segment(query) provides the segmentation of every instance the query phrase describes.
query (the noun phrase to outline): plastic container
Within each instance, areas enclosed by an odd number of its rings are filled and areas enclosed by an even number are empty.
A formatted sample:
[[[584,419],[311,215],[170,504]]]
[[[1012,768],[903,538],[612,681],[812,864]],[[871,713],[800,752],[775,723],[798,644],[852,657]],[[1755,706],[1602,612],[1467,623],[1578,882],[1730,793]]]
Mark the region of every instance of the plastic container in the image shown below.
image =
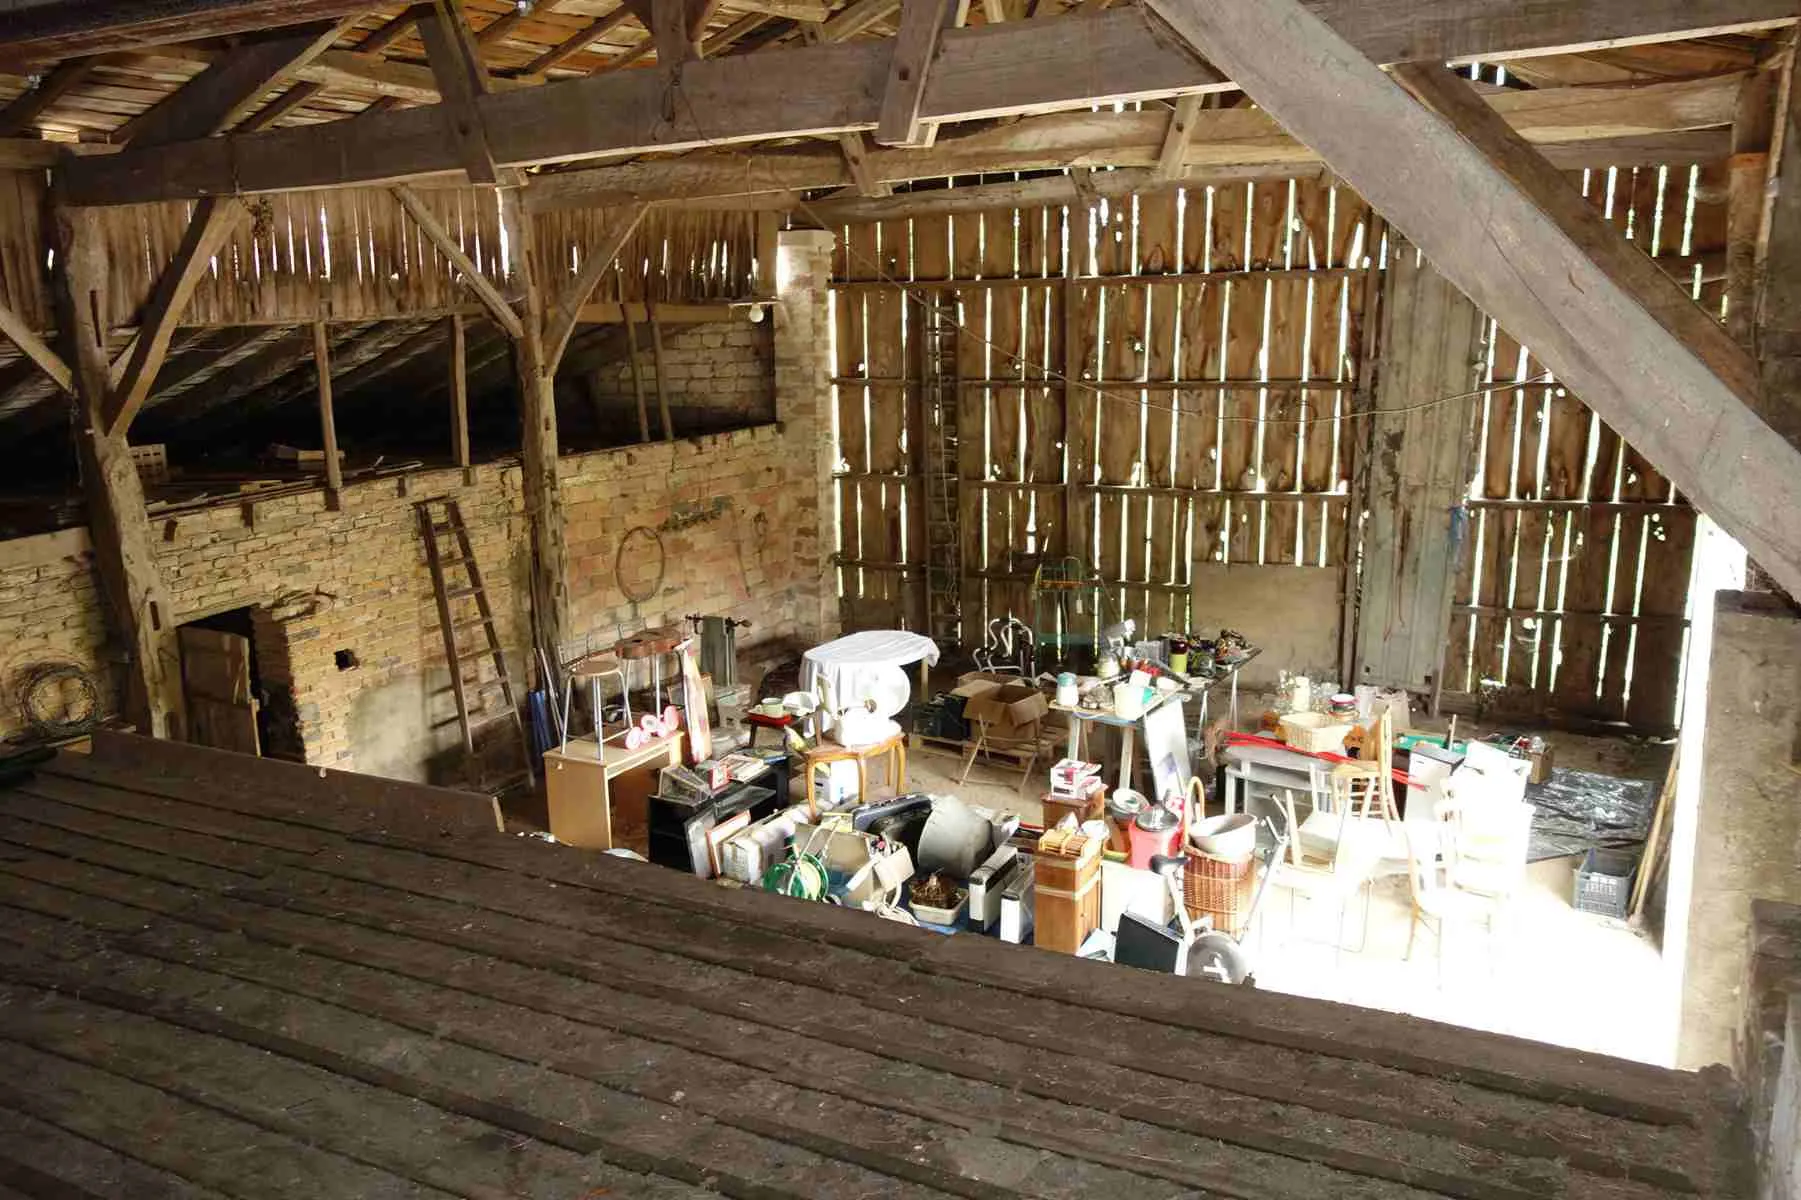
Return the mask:
[[[1627,917],[1637,864],[1636,856],[1631,852],[1590,849],[1574,875],[1572,903],[1575,910],[1621,919]]]
[[[1151,805],[1138,814],[1128,832],[1130,849],[1128,861],[1131,866],[1142,869],[1151,869],[1151,858],[1159,856],[1169,857],[1175,854],[1181,830],[1181,821],[1174,813],[1161,805]]]
[[[915,917],[920,921],[939,926],[954,926],[959,923],[967,901],[967,890],[958,889],[956,903],[952,908],[939,908],[924,904],[909,895],[909,905]]]

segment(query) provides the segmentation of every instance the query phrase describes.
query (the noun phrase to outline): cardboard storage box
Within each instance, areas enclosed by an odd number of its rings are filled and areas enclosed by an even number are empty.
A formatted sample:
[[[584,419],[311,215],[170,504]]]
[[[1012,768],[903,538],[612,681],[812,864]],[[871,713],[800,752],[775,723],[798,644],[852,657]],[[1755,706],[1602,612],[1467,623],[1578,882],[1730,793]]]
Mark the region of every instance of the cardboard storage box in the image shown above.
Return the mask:
[[[1027,738],[1036,736],[1038,721],[1049,712],[1048,699],[1034,684],[1018,682],[1016,677],[977,676],[963,676],[953,694],[964,699],[964,713],[966,720],[987,725],[990,736],[1001,738]]]

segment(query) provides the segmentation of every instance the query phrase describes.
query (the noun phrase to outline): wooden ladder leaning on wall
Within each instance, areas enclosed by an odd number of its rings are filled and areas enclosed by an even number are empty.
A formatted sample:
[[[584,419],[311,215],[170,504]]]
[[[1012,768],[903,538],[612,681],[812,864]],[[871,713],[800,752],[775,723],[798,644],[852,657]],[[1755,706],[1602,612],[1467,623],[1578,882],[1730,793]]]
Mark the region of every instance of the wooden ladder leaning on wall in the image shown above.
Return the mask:
[[[457,500],[439,496],[415,503],[430,572],[460,728],[471,762],[476,758],[469,695],[470,686],[479,683],[479,661],[491,658],[506,707],[506,714],[515,726],[523,750],[526,779],[536,784],[531,764],[532,748],[520,714],[519,703],[509,673],[490,604]],[[465,651],[459,648],[458,633],[480,629],[482,646]],[[455,608],[459,602],[473,602],[475,615],[459,615]],[[446,573],[461,568],[465,581],[452,587]],[[476,677],[465,678],[465,663],[478,663]],[[447,547],[439,539],[448,534],[453,544]]]

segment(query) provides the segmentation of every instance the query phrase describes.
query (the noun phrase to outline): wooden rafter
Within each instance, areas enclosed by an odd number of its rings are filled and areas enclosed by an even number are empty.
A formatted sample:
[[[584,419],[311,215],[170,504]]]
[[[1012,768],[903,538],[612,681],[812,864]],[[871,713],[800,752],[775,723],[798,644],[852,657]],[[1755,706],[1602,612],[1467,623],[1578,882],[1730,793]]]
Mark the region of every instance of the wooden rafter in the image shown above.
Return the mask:
[[[72,374],[69,366],[36,332],[7,305],[0,303],[0,334],[13,342],[24,355],[28,358],[65,392],[73,392]]]
[[[90,59],[79,59],[60,64],[40,80],[36,86],[21,94],[0,110],[0,137],[11,137],[33,127],[39,117],[66,94],[89,79],[96,65]]]
[[[1412,64],[1394,68],[1407,90],[1296,0],[1262,0],[1256,5],[1218,5],[1196,0],[1146,0],[1179,41],[1233,75],[1256,102],[1308,144],[1478,305],[1574,390],[1594,411],[1742,544],[1785,587],[1801,591],[1801,451],[1772,431],[1749,404],[1759,387],[1755,362],[1727,333],[1599,213],[1465,82],[1441,67]]]
[[[356,53],[374,58],[378,57],[394,44],[414,31],[419,22],[432,16],[432,3],[414,3],[385,22],[366,36],[356,47]]]
[[[124,353],[119,382],[105,409],[105,428],[110,436],[123,436],[150,393],[184,309],[215,254],[241,222],[249,217],[245,206],[233,198],[217,197],[200,201],[173,258],[163,272],[144,311],[137,335]]]
[[[271,127],[283,117],[299,108],[318,96],[324,89],[323,85],[310,82],[300,82],[289,88],[247,118],[236,127],[239,132],[248,133]]]
[[[524,328],[518,315],[498,290],[469,258],[455,239],[412,189],[402,186],[393,189],[393,193],[408,214],[437,249],[448,259],[493,318],[514,340],[524,336]]]
[[[876,125],[881,101],[867,85],[892,58],[892,42],[870,41],[765,50],[754,63],[731,56],[685,66],[679,103],[669,112],[667,83],[658,73],[619,71],[476,98],[495,163],[520,166],[801,135],[860,131]],[[1083,108],[1098,102],[1231,89],[1237,85],[1155,31],[1137,6],[1051,22],[1008,22],[1004,27],[954,30],[944,36],[919,115],[929,124]],[[67,203],[95,204],[412,179],[462,168],[459,149],[434,136],[443,114],[429,110],[388,112],[375,119],[180,143],[149,153],[128,150],[110,161],[75,160],[62,170]],[[1604,0],[1578,0],[1557,5],[1555,16],[1529,25],[1491,13],[1417,32],[1395,24],[1357,0],[1314,0],[1314,6],[1367,54],[1382,61],[1525,53],[1604,38],[1693,36],[1696,32],[1794,19],[1793,7],[1767,0],[1649,0],[1626,11]]]
[[[5,21],[0,23],[0,67],[12,68],[178,42],[223,37],[363,14],[370,8],[368,0],[156,0],[124,0],[112,4],[76,3],[39,4],[22,9],[9,5]]]
[[[603,274],[610,268],[648,209],[645,203],[631,207],[610,227],[596,244],[588,248],[576,275],[562,290],[553,309],[546,313],[542,355],[548,371],[554,373],[590,295]]]
[[[116,141],[152,146],[179,140],[208,137],[233,125],[269,91],[332,46],[343,33],[350,19],[310,25],[292,32],[239,47],[207,66],[198,76],[123,126],[112,137]]]
[[[883,146],[923,147],[931,145],[936,126],[922,126],[919,116],[930,72],[943,32],[960,25],[967,0],[903,0],[901,20],[892,54],[874,141]]]
[[[557,45],[545,51],[526,65],[524,73],[530,75],[540,74],[561,65],[569,59],[585,51],[596,41],[635,16],[630,7],[622,3],[611,14],[595,19]]]
[[[466,176],[474,184],[494,184],[499,178],[478,100],[491,92],[488,77],[457,2],[437,0],[431,17],[420,22],[420,28],[427,50],[428,58],[443,98],[439,106],[446,134],[458,150]]]

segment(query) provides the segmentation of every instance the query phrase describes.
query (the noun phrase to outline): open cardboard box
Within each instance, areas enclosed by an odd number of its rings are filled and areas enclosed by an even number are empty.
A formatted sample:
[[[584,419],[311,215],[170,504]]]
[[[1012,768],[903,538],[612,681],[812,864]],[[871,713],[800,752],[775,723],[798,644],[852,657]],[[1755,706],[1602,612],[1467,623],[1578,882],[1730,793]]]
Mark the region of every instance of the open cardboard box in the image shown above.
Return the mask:
[[[1035,736],[1037,723],[1050,711],[1048,700],[1040,689],[1032,683],[1019,681],[1017,676],[993,676],[978,674],[962,676],[953,694],[965,700],[964,714],[967,721],[985,724],[991,736],[999,738],[1022,738]]]

